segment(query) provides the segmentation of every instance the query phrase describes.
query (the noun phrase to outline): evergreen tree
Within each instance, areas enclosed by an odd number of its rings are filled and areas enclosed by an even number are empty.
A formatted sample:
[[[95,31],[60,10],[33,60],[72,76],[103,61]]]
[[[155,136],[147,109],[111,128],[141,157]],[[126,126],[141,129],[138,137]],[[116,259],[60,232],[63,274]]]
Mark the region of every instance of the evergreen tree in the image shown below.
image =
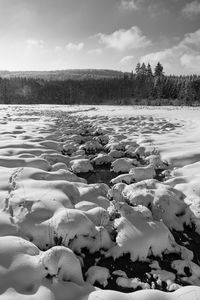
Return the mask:
[[[147,74],[147,68],[144,62],[143,62],[140,69],[140,73],[142,76],[146,76]]]
[[[154,75],[155,77],[159,77],[164,76],[163,67],[159,61],[156,66],[154,71]]]
[[[152,77],[153,75],[152,69],[150,63],[148,63],[147,68],[147,75],[148,77]]]
[[[135,71],[136,71],[136,75],[139,75],[141,67],[141,64],[139,62],[136,66]]]

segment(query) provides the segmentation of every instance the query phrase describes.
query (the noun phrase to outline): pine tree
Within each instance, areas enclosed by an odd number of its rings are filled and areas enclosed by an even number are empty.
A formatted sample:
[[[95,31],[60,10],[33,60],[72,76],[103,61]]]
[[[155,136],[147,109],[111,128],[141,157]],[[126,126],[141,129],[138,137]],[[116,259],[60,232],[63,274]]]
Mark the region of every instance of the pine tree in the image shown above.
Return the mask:
[[[135,71],[136,71],[136,75],[139,75],[141,67],[141,64],[139,62],[136,66]]]
[[[143,76],[147,75],[147,68],[144,62],[143,62],[141,66],[140,71],[141,75]]]
[[[154,75],[155,77],[159,77],[164,76],[163,67],[159,61],[156,66],[154,71]]]
[[[150,64],[148,62],[147,69],[147,75],[148,77],[152,77],[153,75],[152,69]]]

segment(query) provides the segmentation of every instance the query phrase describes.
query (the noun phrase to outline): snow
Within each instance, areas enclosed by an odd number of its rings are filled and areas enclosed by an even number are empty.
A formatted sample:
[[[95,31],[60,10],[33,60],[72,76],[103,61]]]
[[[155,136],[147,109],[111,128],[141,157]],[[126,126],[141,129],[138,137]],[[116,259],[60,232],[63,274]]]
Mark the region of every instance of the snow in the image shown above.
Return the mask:
[[[91,266],[86,273],[87,277],[87,282],[91,283],[92,285],[97,281],[101,285],[104,287],[106,287],[108,283],[107,279],[108,280],[110,276],[109,270],[107,268],[103,267],[95,266]]]
[[[200,267],[196,264],[194,262],[182,260],[176,260],[172,262],[172,268],[176,270],[178,274],[182,275],[183,276],[182,279],[183,280],[189,283],[198,285],[199,287],[200,283]],[[190,276],[186,276],[185,270],[188,269],[191,275]]]
[[[163,161],[161,159],[160,155],[156,154],[158,155],[153,154],[149,156],[144,159],[149,162],[150,166],[151,165],[156,169],[167,169],[167,165],[163,163]]]
[[[111,155],[107,154],[104,154],[100,153],[91,161],[96,165],[98,165],[109,164],[113,162],[113,157]]]
[[[137,279],[139,278],[130,278],[118,277],[116,281],[117,285],[124,287],[130,288],[134,288],[135,289],[139,287],[141,287],[143,289],[150,289],[150,287],[148,283],[144,283],[139,280]]]
[[[129,172],[132,175],[136,182],[137,182],[148,179],[153,179],[156,175],[155,169],[153,165],[148,165],[144,167],[139,167],[131,168]]]
[[[117,198],[122,200],[126,199],[133,205],[142,205],[147,207],[150,209],[155,220],[162,220],[169,228],[173,228],[177,230],[183,230],[184,216],[186,212],[187,205],[183,202],[184,194],[179,191],[154,179],[150,179],[131,184],[122,186],[122,191],[116,186],[113,187],[113,192],[114,198],[119,197]]]
[[[152,270],[151,273],[156,280],[156,283],[161,286],[162,284],[162,282],[166,282],[167,286],[167,290],[169,291],[172,291],[174,289],[175,285],[174,280],[175,282],[176,275],[171,272],[164,270]]]
[[[173,252],[174,249],[173,244],[173,240],[171,240],[171,235],[169,231],[165,225],[161,222],[145,220],[145,218],[139,214],[127,215],[127,214],[120,218],[115,220],[114,226],[117,232],[116,241],[117,245],[110,249],[110,253],[115,259],[123,255],[123,254],[130,253],[132,262],[133,261],[139,260],[143,261],[147,259],[148,255],[152,254],[156,256],[161,256],[164,251]]]
[[[105,107],[73,106],[64,107],[54,106],[0,106],[0,296],[0,300],[28,299],[33,300],[92,300],[96,299],[113,300],[176,300],[200,299],[200,269],[198,261],[198,251],[189,244],[191,240],[185,233],[186,224],[194,234],[200,233],[200,204],[199,175],[200,169],[199,108],[149,108],[114,106]],[[136,275],[133,266],[138,263],[148,264],[150,270],[147,275],[154,279],[150,284]],[[127,293],[103,289],[113,282],[120,288],[143,289],[142,291]],[[174,230],[185,238],[187,242],[174,238]],[[130,260],[114,267],[129,254]],[[162,288],[164,283],[166,292],[152,289],[158,287]],[[101,285],[102,289],[95,287],[96,282]],[[103,169],[103,176],[98,177]]]
[[[134,179],[133,175],[128,173],[129,174],[123,174],[119,175],[111,180],[111,182],[112,184],[123,183],[123,182],[129,184],[133,182],[134,180]]]
[[[116,173],[122,172],[127,173],[131,170],[136,162],[134,159],[126,158],[118,158],[120,159],[116,159],[111,165],[112,167],[111,171],[112,170]]]
[[[93,168],[91,163],[90,160],[86,159],[74,159],[70,161],[70,166],[73,172],[76,173],[86,173],[90,171],[93,171]]]

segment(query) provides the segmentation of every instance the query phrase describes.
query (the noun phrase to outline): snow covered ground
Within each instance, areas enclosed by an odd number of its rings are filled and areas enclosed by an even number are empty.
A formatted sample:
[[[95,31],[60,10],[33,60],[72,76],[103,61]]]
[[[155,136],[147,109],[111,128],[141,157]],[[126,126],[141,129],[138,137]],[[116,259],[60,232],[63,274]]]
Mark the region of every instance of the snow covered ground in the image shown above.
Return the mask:
[[[119,106],[40,106],[0,106],[0,113],[0,300],[28,299],[41,300],[93,300],[97,299],[112,300],[151,300],[200,299],[200,142],[200,108],[163,108]]]

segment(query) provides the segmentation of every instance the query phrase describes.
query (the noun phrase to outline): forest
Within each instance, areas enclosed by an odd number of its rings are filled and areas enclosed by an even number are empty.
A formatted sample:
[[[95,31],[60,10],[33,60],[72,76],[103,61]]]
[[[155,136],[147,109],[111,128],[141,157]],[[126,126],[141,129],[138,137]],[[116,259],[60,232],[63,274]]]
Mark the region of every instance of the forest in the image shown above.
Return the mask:
[[[172,75],[165,75],[164,68],[161,63],[158,63],[153,71],[150,64],[138,63],[134,72],[107,72],[104,70],[96,72],[94,71],[84,73],[83,69],[79,75],[67,77],[63,75],[46,76],[34,75],[26,76],[26,73],[15,75],[11,73],[5,76],[4,72],[0,72],[0,104],[58,104],[62,105],[73,104],[108,104],[117,105],[121,104],[128,105],[177,105],[200,106],[200,75],[182,75],[178,76]]]

